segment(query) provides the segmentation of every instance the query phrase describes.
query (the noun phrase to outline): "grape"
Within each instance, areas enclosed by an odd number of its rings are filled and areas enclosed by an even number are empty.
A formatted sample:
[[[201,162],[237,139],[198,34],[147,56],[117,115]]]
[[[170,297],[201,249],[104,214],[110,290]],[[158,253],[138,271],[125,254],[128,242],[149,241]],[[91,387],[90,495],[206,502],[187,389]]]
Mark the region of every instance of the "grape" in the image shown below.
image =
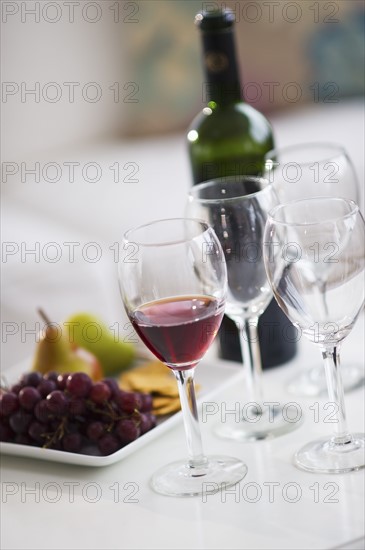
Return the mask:
[[[98,447],[100,451],[103,455],[107,455],[111,454],[115,452],[120,448],[120,444],[117,439],[116,437],[111,434],[108,434],[104,436],[98,441]]]
[[[22,433],[23,434],[17,434],[15,437],[14,442],[18,444],[30,446],[33,445],[33,442],[30,437],[26,434]]]
[[[64,390],[66,387],[67,379],[69,375],[68,373],[63,373],[65,374],[59,374],[57,377],[57,388],[60,390]]]
[[[22,434],[26,433],[29,426],[32,420],[32,415],[29,413],[21,409],[15,412],[10,416],[9,420],[9,424],[12,430],[17,434]]]
[[[89,424],[87,428],[86,433],[87,436],[90,441],[96,441],[100,439],[105,433],[105,429],[103,423],[99,421],[94,421]]]
[[[17,395],[18,395],[23,386],[23,385],[19,383],[15,383],[17,384],[12,385],[10,389],[11,392],[16,394]]]
[[[50,432],[56,432],[58,431],[61,424],[62,420],[55,418],[53,418],[50,422],[49,424],[50,428]]]
[[[22,387],[29,386],[36,387],[40,383],[42,379],[42,375],[37,371],[32,371],[34,372],[27,373],[21,376],[20,381],[20,383],[24,386]]]
[[[71,433],[64,436],[62,440],[62,446],[65,451],[77,453],[81,451],[82,445],[82,437],[79,433],[75,432],[76,433]]]
[[[0,395],[0,415],[3,417],[11,415],[14,412],[19,408],[19,404],[17,395],[15,393],[11,392],[7,392]]]
[[[151,423],[151,428],[154,428],[155,427],[157,423],[157,419],[155,415],[153,413],[149,413],[149,415]]]
[[[85,373],[81,372],[77,372],[68,376],[66,386],[68,391],[73,395],[80,397],[86,397],[89,393],[92,386],[92,381],[90,377]]]
[[[36,403],[41,400],[41,395],[35,387],[31,386],[26,386],[21,389],[18,396],[19,400],[19,404],[26,410],[31,411],[33,410]]]
[[[42,423],[46,423],[55,417],[53,415],[50,411],[48,407],[48,403],[46,399],[43,399],[40,401],[35,405],[33,413],[35,417],[38,421]]]
[[[49,371],[51,372],[47,372],[43,377],[44,380],[50,380],[56,383],[58,379],[59,373],[58,373],[54,371]]]
[[[135,410],[140,410],[142,406],[142,398],[140,393],[135,393],[131,392],[130,395],[134,396],[134,402],[135,400],[134,406],[135,404]]]
[[[115,397],[115,401],[122,412],[124,412],[128,414],[132,414],[135,410],[141,408],[142,402],[140,395],[135,393],[130,392],[120,391],[118,396]]]
[[[97,404],[101,404],[106,401],[111,397],[112,393],[110,388],[106,383],[102,382],[96,382],[92,387],[89,394],[89,398],[95,403]]]
[[[37,421],[33,421],[30,425],[28,429],[28,434],[35,442],[43,444],[45,441],[45,435],[47,432],[47,427],[46,425],[42,423]]]
[[[121,442],[125,444],[132,442],[140,436],[140,429],[135,422],[131,419],[121,419],[117,424],[115,428],[115,432]]]
[[[50,412],[58,416],[61,416],[67,412],[68,404],[68,400],[66,396],[61,390],[55,390],[49,394],[46,399],[48,408]]]
[[[144,413],[141,413],[140,415],[140,419],[139,426],[141,434],[143,434],[150,430],[152,426],[152,421],[149,415]]]
[[[75,433],[80,431],[80,424],[76,421],[77,422],[68,421],[67,424],[67,432],[70,433]]]
[[[106,378],[102,381],[106,384],[107,384],[111,391],[111,395],[113,398],[118,395],[119,395],[120,391],[119,385],[118,385],[117,381],[113,378]]]
[[[4,422],[0,422],[0,441],[6,442],[10,442],[13,440],[14,436],[14,432],[13,432],[8,424]]]
[[[44,379],[38,384],[37,389],[39,393],[40,393],[42,397],[46,397],[48,394],[57,389],[57,385],[55,381],[48,379]]]
[[[153,399],[151,394],[149,394],[141,393],[140,396],[141,402],[140,411],[143,412],[149,412],[152,410],[153,406]]]
[[[72,416],[82,416],[86,414],[87,413],[87,409],[85,401],[81,398],[79,397],[71,396],[70,400],[69,401],[69,415]]]

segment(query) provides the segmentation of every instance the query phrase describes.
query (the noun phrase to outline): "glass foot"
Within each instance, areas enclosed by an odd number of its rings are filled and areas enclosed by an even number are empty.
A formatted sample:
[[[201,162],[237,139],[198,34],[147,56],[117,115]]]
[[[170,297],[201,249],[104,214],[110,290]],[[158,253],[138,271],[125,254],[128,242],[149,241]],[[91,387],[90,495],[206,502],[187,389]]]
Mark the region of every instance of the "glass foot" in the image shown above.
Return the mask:
[[[184,461],[178,461],[163,467],[154,474],[151,481],[152,488],[158,493],[169,496],[186,497],[213,494],[232,486],[244,478],[247,473],[247,466],[241,461],[232,457],[222,456],[209,456],[206,464],[199,468],[192,468]]]
[[[294,464],[300,469],[311,472],[320,473],[342,473],[359,470],[365,466],[365,438],[364,434],[357,433],[351,435],[351,439],[345,443],[337,444],[327,438],[323,438],[307,444],[294,455]]]
[[[307,369],[288,382],[287,391],[293,395],[305,397],[314,397],[328,394],[327,384],[325,376],[325,371],[323,366],[320,365]],[[341,368],[341,374],[343,383],[344,391],[349,392],[363,385],[365,380],[365,371],[364,366],[358,365],[349,365]]]
[[[292,431],[301,425],[303,420],[302,415],[302,411],[299,406],[289,404],[283,407],[281,406],[268,406],[264,409],[256,406],[242,411],[240,418],[232,418],[232,414],[227,414],[227,419],[216,426],[214,432],[220,437],[227,439],[232,439],[238,441],[253,441],[269,439],[280,436]]]

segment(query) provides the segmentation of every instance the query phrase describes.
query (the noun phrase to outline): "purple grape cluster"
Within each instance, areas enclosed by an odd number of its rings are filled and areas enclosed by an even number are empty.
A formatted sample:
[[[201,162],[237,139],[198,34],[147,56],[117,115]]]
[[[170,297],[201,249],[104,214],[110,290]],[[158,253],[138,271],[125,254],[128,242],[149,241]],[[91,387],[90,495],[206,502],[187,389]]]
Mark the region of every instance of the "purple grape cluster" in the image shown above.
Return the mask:
[[[0,441],[34,446],[71,452],[105,456],[115,452],[151,429],[156,425],[156,419],[152,412],[152,395],[125,391],[120,389],[115,379],[109,377],[95,384],[87,374],[80,372],[69,374],[61,374],[50,372],[44,375],[34,371],[21,376],[18,382],[8,389],[1,388],[0,399]]]

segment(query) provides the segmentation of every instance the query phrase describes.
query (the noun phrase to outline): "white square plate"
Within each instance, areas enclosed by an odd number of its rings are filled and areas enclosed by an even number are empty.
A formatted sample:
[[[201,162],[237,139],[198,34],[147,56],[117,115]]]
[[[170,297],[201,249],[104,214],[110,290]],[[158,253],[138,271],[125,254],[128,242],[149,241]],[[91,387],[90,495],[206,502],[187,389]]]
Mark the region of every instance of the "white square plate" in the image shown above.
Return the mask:
[[[115,463],[135,452],[182,420],[182,413],[180,411],[165,419],[154,428],[134,441],[130,443],[116,452],[106,456],[95,456],[30,446],[4,442],[0,442],[0,453],[4,454],[78,465],[100,467]],[[200,387],[197,400],[199,404],[221,393],[223,387],[231,383],[235,378],[243,380],[243,369],[239,364],[221,361],[215,358],[205,358],[196,369],[196,380]],[[13,384],[20,375],[29,370],[30,360],[18,364],[6,371],[3,375],[7,383]]]

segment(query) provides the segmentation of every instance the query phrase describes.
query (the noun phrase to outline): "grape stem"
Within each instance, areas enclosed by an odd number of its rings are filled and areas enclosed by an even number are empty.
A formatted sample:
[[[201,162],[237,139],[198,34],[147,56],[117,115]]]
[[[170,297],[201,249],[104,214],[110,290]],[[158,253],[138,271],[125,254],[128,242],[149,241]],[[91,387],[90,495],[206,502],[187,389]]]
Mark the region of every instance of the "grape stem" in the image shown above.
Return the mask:
[[[43,448],[49,448],[54,443],[58,440],[61,440],[65,434],[65,430],[67,423],[67,418],[66,416],[62,418],[60,423],[56,430],[55,430],[53,434],[44,434],[44,437],[48,439],[48,440],[43,446]]]

